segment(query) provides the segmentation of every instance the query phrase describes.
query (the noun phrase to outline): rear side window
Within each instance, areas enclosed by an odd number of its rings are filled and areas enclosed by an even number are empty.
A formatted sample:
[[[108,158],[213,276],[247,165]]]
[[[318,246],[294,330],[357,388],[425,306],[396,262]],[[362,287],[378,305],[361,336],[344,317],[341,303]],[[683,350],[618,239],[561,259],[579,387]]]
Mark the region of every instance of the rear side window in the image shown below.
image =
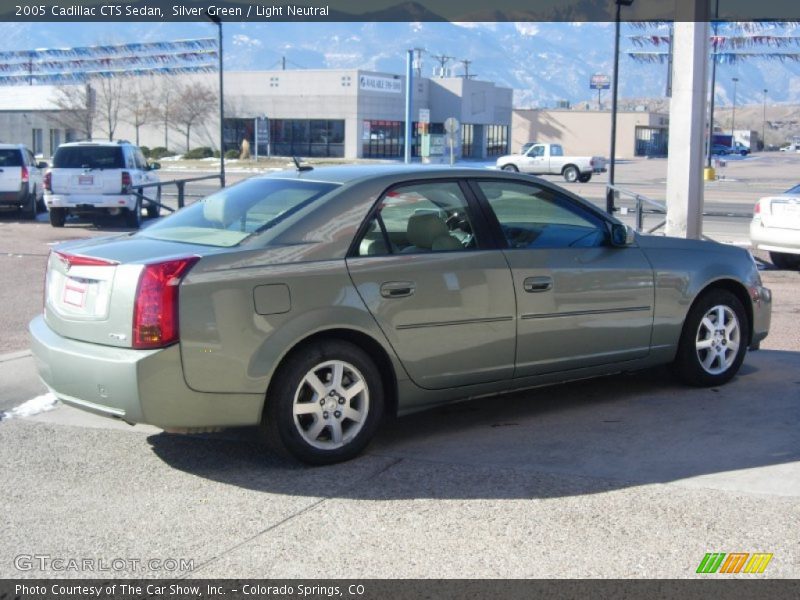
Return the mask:
[[[18,167],[23,166],[22,159],[22,155],[20,151],[15,149],[2,149],[0,152],[0,167]]]
[[[124,159],[122,147],[106,146],[73,146],[67,147],[61,146],[56,152],[53,161],[53,168],[65,168],[112,169],[119,169],[124,168]]]
[[[338,186],[330,183],[292,180],[254,178],[220,191],[147,228],[138,235],[157,239],[222,247],[230,247],[241,243],[249,238],[269,234],[280,225],[290,224],[294,220],[312,210],[315,201]]]

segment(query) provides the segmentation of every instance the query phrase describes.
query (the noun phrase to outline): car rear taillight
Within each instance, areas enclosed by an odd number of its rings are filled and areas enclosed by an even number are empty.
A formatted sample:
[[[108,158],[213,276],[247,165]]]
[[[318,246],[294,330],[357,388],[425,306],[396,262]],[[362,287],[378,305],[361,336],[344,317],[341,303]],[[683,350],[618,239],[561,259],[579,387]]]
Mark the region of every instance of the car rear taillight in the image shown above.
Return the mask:
[[[755,203],[754,210],[754,214],[756,215],[760,214],[761,210],[761,202],[759,201]]]
[[[131,176],[129,172],[123,171],[121,174],[121,189],[122,193],[129,193],[132,182]]]
[[[145,265],[139,280],[134,305],[133,332],[132,339],[133,347],[139,349],[160,348],[177,342],[179,338],[178,311],[179,286],[183,277],[200,258],[195,256],[163,262]]]
[[[22,183],[28,183],[29,181],[29,172],[26,166],[22,166],[21,169],[21,179]]]
[[[43,179],[43,184],[44,190],[49,192],[52,191],[52,173],[50,172],[46,172]]]

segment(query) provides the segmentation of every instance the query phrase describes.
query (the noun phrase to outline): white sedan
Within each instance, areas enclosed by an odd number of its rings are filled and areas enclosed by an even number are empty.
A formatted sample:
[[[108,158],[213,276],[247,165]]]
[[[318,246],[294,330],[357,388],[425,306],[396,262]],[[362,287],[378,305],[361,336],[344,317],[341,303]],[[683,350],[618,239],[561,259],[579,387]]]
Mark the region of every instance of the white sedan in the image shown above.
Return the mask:
[[[793,269],[800,268],[800,183],[780,195],[764,197],[755,204],[753,217],[750,227],[750,236],[754,248],[768,251],[773,264],[777,267],[783,269]]]

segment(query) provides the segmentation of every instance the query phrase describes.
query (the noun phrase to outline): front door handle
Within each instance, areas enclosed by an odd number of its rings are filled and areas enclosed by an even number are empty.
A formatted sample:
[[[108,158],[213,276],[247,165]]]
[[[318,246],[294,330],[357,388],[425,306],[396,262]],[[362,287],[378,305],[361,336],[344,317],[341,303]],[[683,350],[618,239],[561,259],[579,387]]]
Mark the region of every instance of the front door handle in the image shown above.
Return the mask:
[[[412,296],[415,292],[416,287],[414,282],[404,281],[396,281],[392,282],[385,282],[380,287],[381,296],[385,298],[397,298]]]
[[[523,283],[524,290],[529,293],[535,293],[548,291],[552,289],[553,285],[553,279],[548,276],[539,276],[535,277],[530,277],[525,279]]]

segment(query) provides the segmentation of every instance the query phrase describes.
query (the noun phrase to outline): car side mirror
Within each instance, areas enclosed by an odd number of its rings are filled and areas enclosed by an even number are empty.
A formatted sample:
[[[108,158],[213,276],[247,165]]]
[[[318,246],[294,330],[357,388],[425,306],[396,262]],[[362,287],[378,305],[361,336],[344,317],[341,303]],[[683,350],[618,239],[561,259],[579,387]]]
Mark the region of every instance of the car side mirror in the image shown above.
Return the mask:
[[[43,162],[38,162],[36,166],[37,166],[38,169],[45,169],[49,168],[49,164],[47,162],[41,161]]]
[[[619,223],[612,223],[611,226],[611,236],[610,234],[611,244],[615,247],[623,247],[632,245],[635,241],[635,231],[629,226]]]
[[[161,167],[160,163],[156,162],[154,162],[149,164],[149,170],[159,170]]]

